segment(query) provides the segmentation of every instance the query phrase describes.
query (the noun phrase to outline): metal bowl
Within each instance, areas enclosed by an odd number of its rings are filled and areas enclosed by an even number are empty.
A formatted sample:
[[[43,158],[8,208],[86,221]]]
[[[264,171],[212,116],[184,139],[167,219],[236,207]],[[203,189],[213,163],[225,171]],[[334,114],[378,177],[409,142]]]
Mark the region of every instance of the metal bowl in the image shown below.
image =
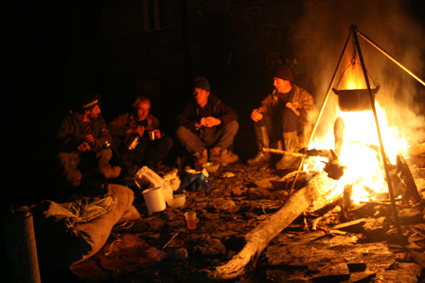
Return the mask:
[[[177,207],[185,205],[186,199],[186,195],[184,194],[176,194],[178,195],[174,195],[173,198],[170,198],[166,200],[168,206],[175,208],[173,207]]]
[[[219,163],[215,162],[208,162],[206,163],[205,163],[201,166],[204,168],[210,173],[216,172],[219,168]]]

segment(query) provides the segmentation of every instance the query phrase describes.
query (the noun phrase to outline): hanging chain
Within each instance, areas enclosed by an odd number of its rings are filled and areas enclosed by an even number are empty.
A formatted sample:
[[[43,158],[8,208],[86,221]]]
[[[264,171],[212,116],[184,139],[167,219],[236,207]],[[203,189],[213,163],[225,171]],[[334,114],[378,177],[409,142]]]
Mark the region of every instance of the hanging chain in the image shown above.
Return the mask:
[[[356,69],[355,68],[357,53],[356,45],[354,37],[354,35],[352,39],[353,47],[353,55],[351,61],[352,69]]]

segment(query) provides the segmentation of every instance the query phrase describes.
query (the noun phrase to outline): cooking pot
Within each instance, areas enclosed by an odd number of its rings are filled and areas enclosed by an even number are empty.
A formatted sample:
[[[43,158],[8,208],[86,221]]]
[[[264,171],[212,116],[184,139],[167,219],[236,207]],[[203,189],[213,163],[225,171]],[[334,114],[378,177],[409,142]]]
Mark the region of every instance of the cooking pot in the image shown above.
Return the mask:
[[[338,90],[333,88],[334,93],[338,96],[338,105],[341,111],[346,112],[355,111],[359,111],[372,110],[371,106],[371,102],[369,96],[368,89],[354,89],[350,90],[348,89],[342,90]],[[380,87],[378,84],[375,89],[371,89],[373,101],[375,100],[375,95],[378,91]]]

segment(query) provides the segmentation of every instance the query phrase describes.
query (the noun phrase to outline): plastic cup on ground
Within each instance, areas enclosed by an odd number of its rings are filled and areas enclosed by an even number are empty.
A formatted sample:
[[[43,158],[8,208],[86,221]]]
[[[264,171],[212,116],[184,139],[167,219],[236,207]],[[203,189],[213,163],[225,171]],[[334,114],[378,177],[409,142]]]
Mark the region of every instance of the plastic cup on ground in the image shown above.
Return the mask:
[[[186,221],[188,229],[195,229],[196,227],[197,218],[196,217],[196,212],[194,211],[189,211],[184,214]]]

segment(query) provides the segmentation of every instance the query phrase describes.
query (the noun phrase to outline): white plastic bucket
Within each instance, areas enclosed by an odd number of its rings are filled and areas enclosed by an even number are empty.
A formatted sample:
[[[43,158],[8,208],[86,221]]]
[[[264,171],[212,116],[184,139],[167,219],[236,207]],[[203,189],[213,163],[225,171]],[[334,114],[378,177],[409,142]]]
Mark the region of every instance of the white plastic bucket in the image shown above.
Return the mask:
[[[144,199],[148,209],[149,213],[153,213],[165,210],[166,208],[166,204],[164,196],[162,187],[157,187],[155,188],[147,189],[142,192]]]

